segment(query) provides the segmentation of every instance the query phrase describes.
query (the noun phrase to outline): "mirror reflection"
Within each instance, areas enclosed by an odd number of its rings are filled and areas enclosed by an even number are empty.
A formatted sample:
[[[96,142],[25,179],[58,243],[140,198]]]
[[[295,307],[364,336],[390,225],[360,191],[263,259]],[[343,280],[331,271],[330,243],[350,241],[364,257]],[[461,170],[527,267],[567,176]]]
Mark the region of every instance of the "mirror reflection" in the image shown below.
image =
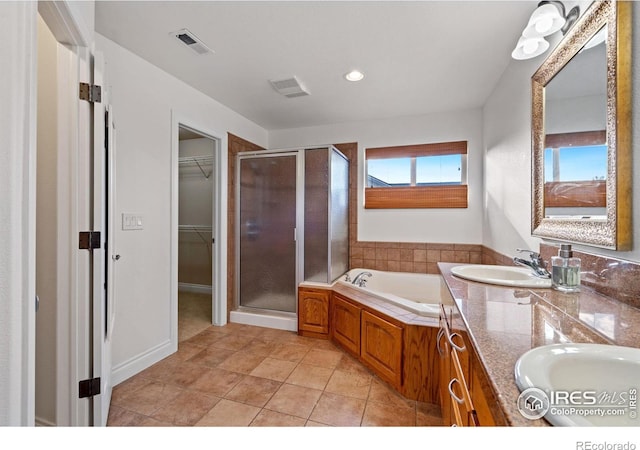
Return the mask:
[[[606,219],[607,213],[606,194],[607,160],[608,151],[606,130],[607,126],[607,52],[606,45],[607,27],[603,26],[589,41],[545,86],[544,99],[544,216],[550,218],[595,219]]]

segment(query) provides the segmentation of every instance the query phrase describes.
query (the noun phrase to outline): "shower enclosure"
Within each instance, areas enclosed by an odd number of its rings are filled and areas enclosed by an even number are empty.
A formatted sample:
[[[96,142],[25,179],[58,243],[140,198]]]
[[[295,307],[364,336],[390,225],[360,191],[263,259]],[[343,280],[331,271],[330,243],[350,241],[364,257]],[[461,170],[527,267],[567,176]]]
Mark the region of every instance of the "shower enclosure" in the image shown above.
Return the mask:
[[[348,270],[348,159],[332,146],[303,149],[253,152],[238,154],[236,195],[237,201],[237,271],[236,297],[238,310],[261,314],[295,315],[297,311],[297,285],[303,280],[330,283]]]

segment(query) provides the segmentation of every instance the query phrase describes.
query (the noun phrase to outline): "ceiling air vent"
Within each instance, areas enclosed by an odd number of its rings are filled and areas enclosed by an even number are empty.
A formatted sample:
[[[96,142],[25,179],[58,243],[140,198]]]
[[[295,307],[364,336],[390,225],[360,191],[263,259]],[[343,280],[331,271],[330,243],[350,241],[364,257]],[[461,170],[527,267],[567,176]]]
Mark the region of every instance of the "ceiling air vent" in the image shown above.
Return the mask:
[[[200,55],[209,54],[214,52],[204,44],[200,39],[196,37],[193,33],[186,29],[181,29],[181,30],[171,33],[173,36],[190,49],[196,53]]]
[[[288,79],[274,80],[270,80],[271,85],[273,86],[276,91],[285,96],[291,98],[309,95],[309,93],[299,82],[296,77],[286,78]]]

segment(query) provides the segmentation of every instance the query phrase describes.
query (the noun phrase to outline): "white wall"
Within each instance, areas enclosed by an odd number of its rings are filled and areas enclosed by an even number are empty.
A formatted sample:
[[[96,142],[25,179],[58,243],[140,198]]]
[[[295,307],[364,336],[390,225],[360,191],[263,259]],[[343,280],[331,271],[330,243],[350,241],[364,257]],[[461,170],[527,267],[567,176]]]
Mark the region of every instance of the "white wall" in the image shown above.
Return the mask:
[[[422,116],[396,118],[284,130],[270,131],[269,144],[270,149],[321,144],[333,144],[358,141],[358,240],[366,241],[417,242],[480,244],[482,240],[482,120],[481,109],[446,112]],[[406,145],[461,140],[468,140],[468,182],[469,188],[468,209],[439,209],[425,210],[407,209],[387,210],[363,209],[364,149],[371,147]]]
[[[542,240],[531,236],[531,96],[530,79],[546,56],[542,56],[528,61],[512,61],[506,70],[484,107],[485,184],[484,245],[504,254],[513,255],[517,247],[526,247],[537,250]],[[640,24],[638,4],[633,3],[633,16],[633,111],[632,126],[634,143],[640,142],[640,33],[636,33]],[[583,246],[573,246],[586,252],[611,256],[640,262],[640,208],[635,207],[633,212],[634,234],[632,251],[618,252]],[[634,144],[633,173],[640,174],[640,149]],[[634,175],[633,186],[634,205],[640,200],[640,177]],[[557,44],[557,39],[551,47]]]
[[[221,138],[222,156],[219,160],[224,167],[227,163],[227,131],[265,147],[268,133],[263,129],[102,36],[96,33],[96,47],[105,54],[106,72],[113,107],[116,132],[116,205],[114,213],[118,218],[123,212],[143,215],[143,230],[133,231],[115,230],[115,248],[121,258],[116,265],[115,280],[115,324],[113,338],[113,380],[116,384],[168,354],[171,329],[171,245],[172,112],[195,118],[217,132]],[[220,192],[225,209],[227,191]],[[226,262],[226,247],[222,258]],[[226,245],[226,237],[220,245]]]

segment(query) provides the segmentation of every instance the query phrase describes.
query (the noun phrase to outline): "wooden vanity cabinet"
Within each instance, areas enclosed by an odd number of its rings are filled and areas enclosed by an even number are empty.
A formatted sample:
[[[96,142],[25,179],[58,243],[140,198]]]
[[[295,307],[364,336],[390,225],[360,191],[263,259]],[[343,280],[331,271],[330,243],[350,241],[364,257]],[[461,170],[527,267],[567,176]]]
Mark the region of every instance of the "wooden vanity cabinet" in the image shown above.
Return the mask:
[[[441,307],[440,320],[440,328],[437,340],[437,347],[440,359],[440,374],[439,389],[443,421],[445,425],[467,426],[490,426],[505,425],[506,422],[491,388],[487,376],[483,367],[468,339],[464,326],[458,318],[452,318],[451,313]]]
[[[327,339],[329,338],[329,316],[330,290],[301,287],[298,290],[298,334],[303,336]]]

